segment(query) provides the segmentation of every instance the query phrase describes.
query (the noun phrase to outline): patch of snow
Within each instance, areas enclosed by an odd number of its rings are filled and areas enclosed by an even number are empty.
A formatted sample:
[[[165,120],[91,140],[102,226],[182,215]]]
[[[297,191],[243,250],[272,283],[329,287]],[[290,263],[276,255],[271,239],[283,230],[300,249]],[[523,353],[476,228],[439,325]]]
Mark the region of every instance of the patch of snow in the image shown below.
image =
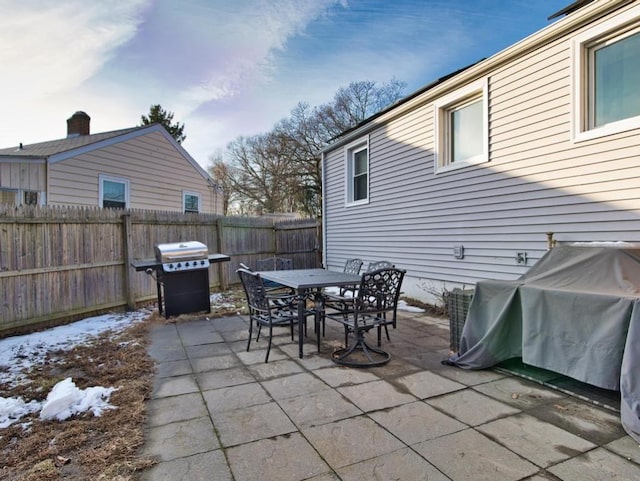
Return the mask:
[[[51,351],[69,350],[77,345],[86,343],[96,336],[107,331],[121,331],[133,324],[147,318],[151,314],[147,309],[125,313],[108,314],[84,319],[76,322],[29,334],[0,339],[0,382],[13,386],[26,382],[24,373],[35,366],[43,364],[47,353]],[[65,419],[77,413],[90,411],[96,416],[100,416],[103,410],[114,408],[108,402],[109,396],[116,388],[92,387],[80,391],[69,377],[55,385],[44,402],[34,400],[27,403],[21,398],[5,398],[0,396],[0,429],[8,427],[26,415],[40,411],[40,418],[45,419]]]
[[[421,308],[407,304],[405,300],[399,300],[398,303],[398,310],[408,312],[421,313],[425,312],[425,310]]]
[[[24,380],[23,372],[43,363],[47,352],[59,350],[67,351],[79,344],[85,343],[90,339],[108,330],[117,331],[122,330],[135,322],[140,321],[148,317],[150,312],[146,310],[124,313],[107,314],[84,319],[76,322],[29,334],[0,339],[0,383],[7,383],[11,385],[16,385]]]
[[[22,398],[16,397],[6,398],[0,397],[0,429],[8,427],[19,420],[24,416],[28,414],[37,412],[41,409],[42,403],[34,400],[26,404]]]
[[[421,308],[409,305],[406,301],[402,300],[398,300],[398,310],[407,312],[422,313],[426,311]],[[333,295],[339,295],[340,293],[339,288],[335,287],[329,287],[324,291]],[[352,297],[352,291],[348,291],[344,293],[344,297]]]
[[[56,419],[61,421],[79,413],[90,411],[96,416],[100,416],[103,410],[116,408],[108,403],[108,399],[115,388],[92,387],[82,390],[77,388],[71,377],[67,378],[55,385],[48,395],[46,400],[42,406],[40,413],[40,419],[49,420]]]

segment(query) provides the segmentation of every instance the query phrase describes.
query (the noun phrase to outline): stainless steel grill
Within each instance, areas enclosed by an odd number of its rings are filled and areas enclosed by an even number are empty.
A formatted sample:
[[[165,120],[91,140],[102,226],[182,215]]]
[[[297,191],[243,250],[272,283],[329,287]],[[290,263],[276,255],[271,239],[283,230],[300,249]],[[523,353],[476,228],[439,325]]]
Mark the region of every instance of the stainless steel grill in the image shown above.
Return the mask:
[[[161,265],[164,272],[174,272],[208,268],[210,264],[208,257],[208,249],[206,245],[200,242],[194,241],[186,241],[188,242],[157,244],[155,247],[156,258]]]
[[[154,247],[156,258],[132,262],[132,266],[138,271],[143,271],[155,277],[157,285],[158,303],[159,313],[164,313],[166,317],[188,313],[205,311],[210,313],[209,268],[213,262],[222,262],[230,260],[229,256],[218,254],[209,254],[207,246],[201,242],[193,241],[158,244]]]

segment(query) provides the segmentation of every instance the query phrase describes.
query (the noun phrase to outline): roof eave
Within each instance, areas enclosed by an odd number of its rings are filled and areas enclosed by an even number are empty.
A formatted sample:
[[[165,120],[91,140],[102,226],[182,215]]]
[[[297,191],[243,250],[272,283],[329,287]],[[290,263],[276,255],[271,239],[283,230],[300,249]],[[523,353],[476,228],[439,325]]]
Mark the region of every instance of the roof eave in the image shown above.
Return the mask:
[[[595,0],[579,9],[581,14],[570,15],[555,22],[497,53],[466,68],[461,69],[444,77],[447,80],[433,82],[425,87],[399,101],[388,109],[365,120],[352,130],[348,130],[335,142],[322,149],[323,154],[345,145],[359,137],[419,106],[445,94],[496,69],[497,67],[524,55],[562,36],[583,26],[591,21],[615,10],[636,0]]]

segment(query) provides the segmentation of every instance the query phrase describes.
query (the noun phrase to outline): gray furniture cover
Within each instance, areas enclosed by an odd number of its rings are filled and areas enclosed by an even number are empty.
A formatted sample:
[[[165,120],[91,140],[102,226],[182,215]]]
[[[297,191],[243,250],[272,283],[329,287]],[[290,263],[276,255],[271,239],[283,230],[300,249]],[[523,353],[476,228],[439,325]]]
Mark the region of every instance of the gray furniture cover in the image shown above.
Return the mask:
[[[640,247],[622,243],[618,244],[560,245],[547,252],[525,275],[514,281],[487,280],[478,282],[461,335],[459,353],[449,358],[448,363],[470,369],[487,368],[510,358],[521,357],[524,363],[559,373],[602,388],[621,391],[621,416],[623,427],[636,441],[640,440]]]

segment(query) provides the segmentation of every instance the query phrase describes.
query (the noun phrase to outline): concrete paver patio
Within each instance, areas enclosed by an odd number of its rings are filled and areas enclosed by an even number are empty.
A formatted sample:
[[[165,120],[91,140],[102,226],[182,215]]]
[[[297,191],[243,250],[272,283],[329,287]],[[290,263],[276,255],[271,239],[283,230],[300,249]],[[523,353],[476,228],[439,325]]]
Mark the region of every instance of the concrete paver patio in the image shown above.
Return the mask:
[[[158,457],[159,463],[141,475],[144,480],[324,481],[341,480],[472,481],[551,480],[573,481],[640,480],[640,448],[622,429],[618,414],[527,380],[497,370],[467,371],[440,363],[448,355],[449,321],[420,314],[401,312],[396,330],[390,329],[391,342],[383,340],[383,348],[394,355],[386,366],[366,369],[339,367],[331,361],[330,354],[343,340],[342,328],[328,323],[320,354],[316,352],[314,328],[310,321],[304,359],[297,358],[297,342],[291,342],[286,329],[281,329],[274,341],[268,365],[264,363],[266,339],[252,345],[246,353],[247,318],[240,316],[163,325],[153,328],[150,352],[158,366],[153,397],[148,402],[149,417],[144,452]]]

